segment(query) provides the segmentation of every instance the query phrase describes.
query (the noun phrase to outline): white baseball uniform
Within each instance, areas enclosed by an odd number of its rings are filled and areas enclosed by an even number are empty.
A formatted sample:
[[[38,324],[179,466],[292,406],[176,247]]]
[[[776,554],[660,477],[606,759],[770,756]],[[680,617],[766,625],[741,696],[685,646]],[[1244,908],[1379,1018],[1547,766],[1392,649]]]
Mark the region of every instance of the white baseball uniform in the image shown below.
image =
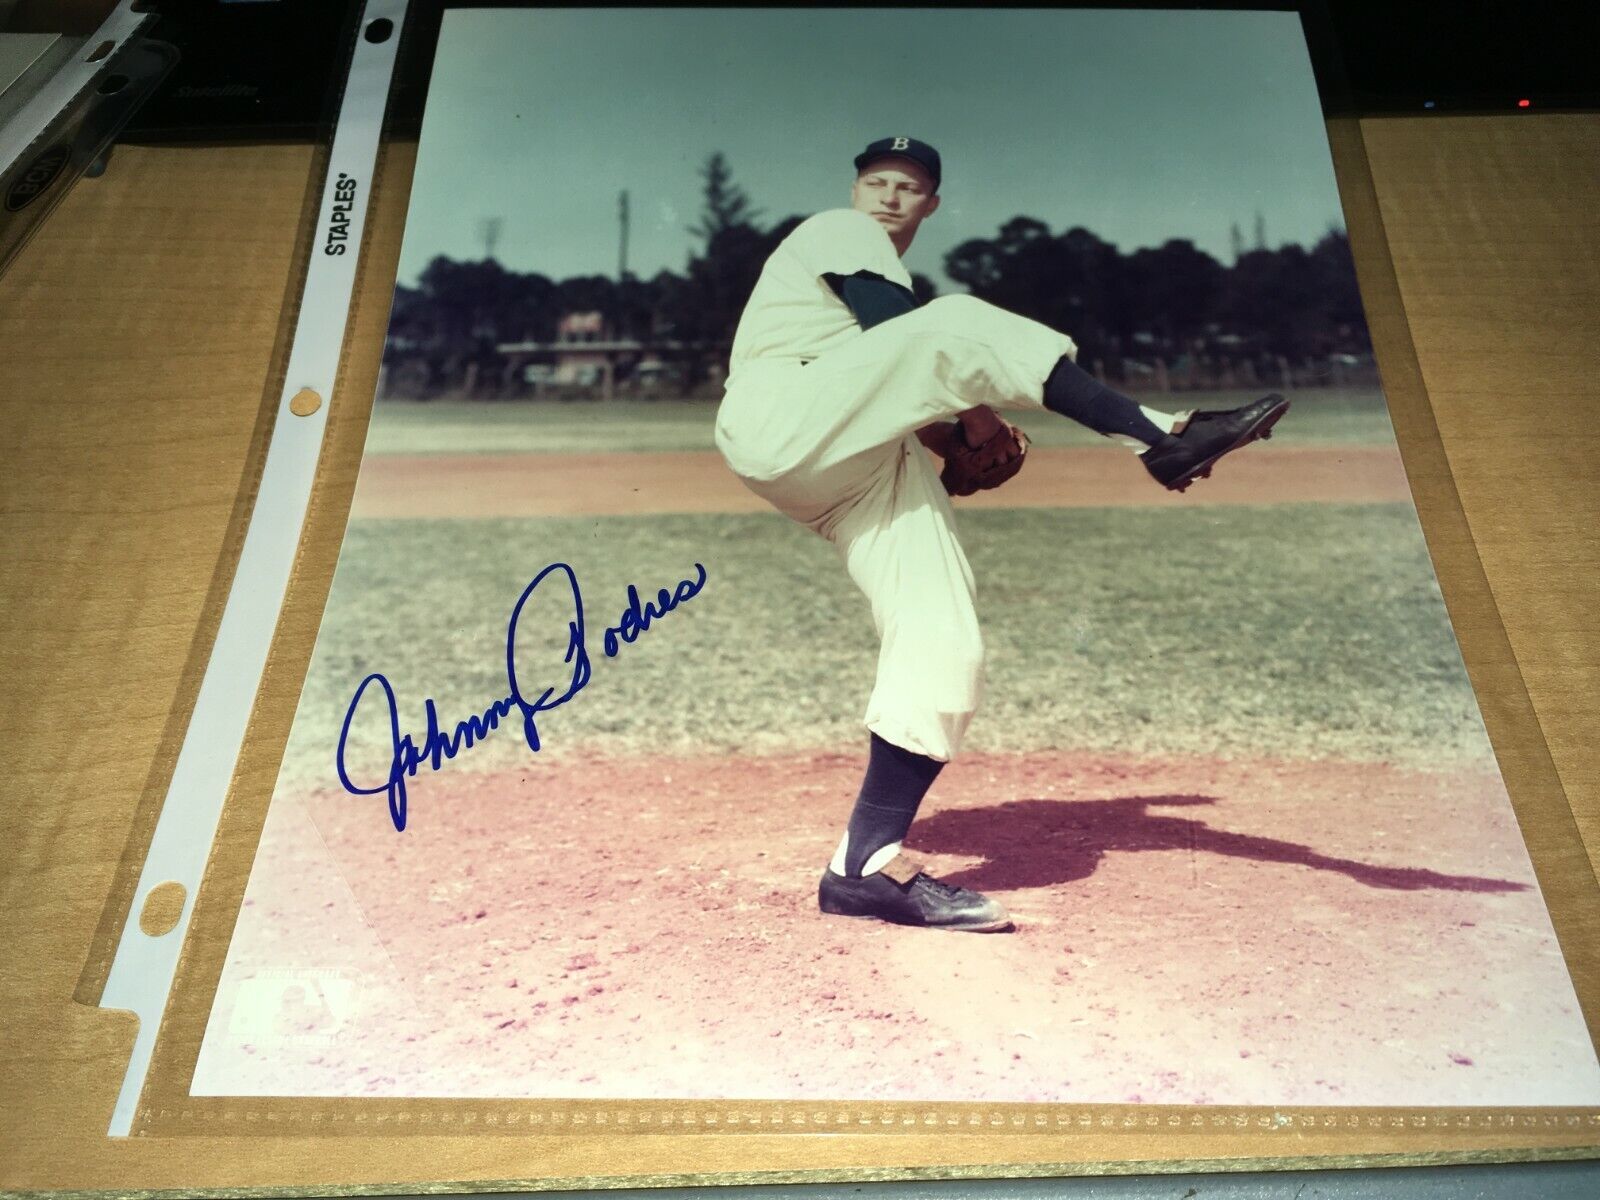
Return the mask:
[[[869,603],[881,643],[876,682],[864,717],[867,728],[894,745],[946,762],[956,753],[982,693],[983,657],[972,571],[956,536],[953,513],[931,457],[916,438],[916,430],[979,405],[1000,409],[1042,408],[1042,386],[1060,357],[1077,354],[1070,337],[964,294],[947,296],[864,331],[822,276],[869,271],[909,289],[912,283],[886,231],[867,214],[845,208],[818,214],[799,225],[768,258],[737,328],[715,442],[732,469],[754,492],[834,544]]]

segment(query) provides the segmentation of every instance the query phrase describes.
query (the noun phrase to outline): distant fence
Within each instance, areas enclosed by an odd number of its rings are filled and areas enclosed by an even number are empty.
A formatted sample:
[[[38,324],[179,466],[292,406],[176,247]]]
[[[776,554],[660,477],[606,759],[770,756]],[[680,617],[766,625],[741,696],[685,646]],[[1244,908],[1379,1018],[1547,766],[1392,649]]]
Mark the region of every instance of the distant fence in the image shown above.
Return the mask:
[[[1328,359],[1308,359],[1293,363],[1284,357],[1235,360],[1196,358],[1124,360],[1117,371],[1104,362],[1080,363],[1106,382],[1128,391],[1167,393],[1265,388],[1288,391],[1321,388],[1356,388],[1381,386],[1377,366],[1369,357],[1338,356]],[[381,398],[412,400],[459,399],[487,400],[540,398],[558,401],[591,401],[607,398],[639,400],[716,400],[724,393],[720,376],[686,387],[669,378],[614,380],[608,388],[596,383],[530,382],[510,372],[467,372],[463,379],[443,379],[414,360],[406,363],[384,365],[380,372],[378,394]]]
[[[1380,386],[1377,364],[1368,357],[1338,356],[1327,359],[1308,359],[1296,362],[1280,357],[1238,360],[1214,359],[1182,359],[1124,360],[1119,378],[1109,377],[1104,362],[1093,363],[1094,372],[1101,380],[1132,390],[1166,392],[1230,390],[1263,387],[1292,391],[1322,387],[1348,388]]]

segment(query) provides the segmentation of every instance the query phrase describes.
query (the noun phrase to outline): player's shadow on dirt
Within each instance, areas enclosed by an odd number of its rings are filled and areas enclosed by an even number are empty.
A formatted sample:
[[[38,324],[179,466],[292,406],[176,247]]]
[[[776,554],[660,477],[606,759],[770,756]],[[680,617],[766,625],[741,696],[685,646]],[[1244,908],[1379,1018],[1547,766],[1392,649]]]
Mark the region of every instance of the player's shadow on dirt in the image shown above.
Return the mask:
[[[980,891],[1046,887],[1089,877],[1109,852],[1176,851],[1224,855],[1336,871],[1370,887],[1400,890],[1437,889],[1484,893],[1526,891],[1529,885],[1513,881],[1447,874],[1423,868],[1383,866],[1330,856],[1305,845],[1213,828],[1200,821],[1150,812],[1153,807],[1211,805],[1216,799],[1200,795],[1158,795],[1095,801],[1020,800],[978,809],[944,810],[916,823],[907,842],[908,850],[984,857],[985,863],[941,876],[946,882]]]

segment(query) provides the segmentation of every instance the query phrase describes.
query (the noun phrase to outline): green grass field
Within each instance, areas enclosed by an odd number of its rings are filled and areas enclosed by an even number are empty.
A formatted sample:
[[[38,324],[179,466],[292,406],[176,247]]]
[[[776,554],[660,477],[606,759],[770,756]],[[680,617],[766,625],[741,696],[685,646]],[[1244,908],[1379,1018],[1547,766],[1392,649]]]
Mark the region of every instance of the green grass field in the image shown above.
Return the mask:
[[[366,450],[375,454],[639,451],[712,450],[715,404],[707,401],[449,401],[381,400],[376,407]],[[1329,389],[1304,390],[1290,394],[1295,407],[1276,430],[1277,444],[1392,444],[1393,436],[1382,393],[1375,389]],[[1021,422],[1037,444],[1046,446],[1105,445],[1105,440],[1070,421],[1042,412],[1025,414]],[[1232,391],[1159,394],[1139,397],[1144,404],[1170,411],[1192,408],[1228,408],[1256,399],[1265,392]]]
[[[963,513],[960,525],[977,575],[990,659],[988,696],[968,740],[973,749],[1083,748],[1133,752],[1354,757],[1424,763],[1483,757],[1488,749],[1414,514],[1407,505],[1294,506],[1276,508],[1013,510]],[[858,749],[877,645],[867,610],[826,543],[777,515],[575,519],[361,521],[350,527],[290,750],[290,774],[328,780],[335,736],[353,688],[368,671],[384,671],[399,693],[403,729],[420,731],[425,697],[452,723],[505,694],[504,639],[507,616],[521,589],[547,562],[568,561],[582,582],[595,670],[588,689],[542,722],[549,752],[771,752],[800,748]],[[610,661],[600,651],[603,628],[617,621],[630,582],[647,595],[690,574],[698,561],[710,572],[706,590]],[[552,664],[546,687],[560,682],[566,615],[555,602],[524,616],[519,662]],[[502,730],[470,756],[475,767],[502,766],[526,756],[515,731]]]

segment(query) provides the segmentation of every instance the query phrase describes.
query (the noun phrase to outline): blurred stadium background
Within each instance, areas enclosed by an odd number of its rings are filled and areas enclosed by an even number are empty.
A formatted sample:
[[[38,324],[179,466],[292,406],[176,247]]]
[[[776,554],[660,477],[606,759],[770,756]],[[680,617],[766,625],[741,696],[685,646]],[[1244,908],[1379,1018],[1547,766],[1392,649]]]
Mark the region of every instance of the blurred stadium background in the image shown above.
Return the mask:
[[[713,152],[702,166],[703,202],[684,269],[638,279],[627,267],[628,194],[618,196],[618,271],[560,279],[506,269],[495,257],[501,219],[479,221],[484,256],[473,262],[436,256],[412,286],[397,286],[380,387],[383,398],[715,398],[740,312],[767,255],[804,217],[796,214],[765,225],[722,154]],[[972,294],[1071,334],[1080,346],[1079,363],[1125,388],[1158,392],[1263,386],[1280,389],[1376,385],[1377,379],[1347,237],[1332,227],[1313,245],[1269,245],[1264,219],[1257,214],[1248,237],[1236,222],[1232,228],[1232,262],[1225,264],[1182,238],[1127,253],[1081,226],[1057,232],[1036,218],[1018,214],[989,236],[968,239],[944,255],[943,273]],[[913,275],[922,301],[938,293],[932,278]]]

